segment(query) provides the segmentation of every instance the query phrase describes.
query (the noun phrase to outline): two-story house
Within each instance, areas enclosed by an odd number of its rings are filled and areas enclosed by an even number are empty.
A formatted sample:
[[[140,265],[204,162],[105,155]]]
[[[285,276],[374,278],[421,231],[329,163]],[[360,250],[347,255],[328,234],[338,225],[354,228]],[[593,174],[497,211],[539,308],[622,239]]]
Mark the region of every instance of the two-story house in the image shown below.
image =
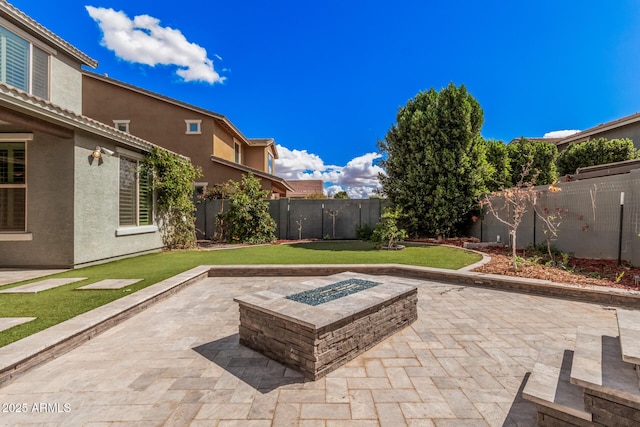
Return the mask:
[[[158,250],[163,247],[160,231],[154,220],[153,196],[149,184],[137,171],[140,161],[155,146],[147,141],[82,115],[82,66],[95,67],[96,62],[10,4],[2,1],[0,5],[0,267],[73,267]]]
[[[190,158],[193,164],[200,167],[203,173],[201,182],[196,183],[196,190],[203,192],[208,187],[231,180],[240,181],[242,176],[250,172],[260,179],[262,188],[270,192],[272,198],[284,197],[287,191],[293,190],[284,179],[274,176],[278,154],[274,140],[270,138],[247,138],[224,116],[105,76],[83,71],[83,114],[149,141]]]

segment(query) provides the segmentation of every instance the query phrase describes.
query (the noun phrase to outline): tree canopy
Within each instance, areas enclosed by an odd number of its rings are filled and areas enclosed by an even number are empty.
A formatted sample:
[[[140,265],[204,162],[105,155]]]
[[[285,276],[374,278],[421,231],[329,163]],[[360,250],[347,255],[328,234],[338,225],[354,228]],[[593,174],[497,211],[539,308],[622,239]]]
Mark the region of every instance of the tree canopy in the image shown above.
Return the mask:
[[[396,122],[378,145],[384,156],[381,165],[387,173],[380,175],[382,192],[395,205],[401,208],[404,214],[404,225],[409,233],[415,235],[445,236],[461,233],[467,215],[485,191],[484,177],[488,170],[485,154],[485,145],[480,135],[483,119],[483,111],[475,98],[468,93],[464,85],[457,87],[452,82],[439,92],[433,89],[419,93],[398,110]]]
[[[557,161],[558,173],[561,175],[571,174],[575,173],[577,168],[599,165],[638,158],[638,153],[630,139],[616,139],[608,140],[604,138],[599,138],[593,140],[572,144],[558,155]]]
[[[485,141],[486,147],[486,156],[489,167],[488,175],[485,178],[485,182],[488,191],[493,192],[511,186],[512,182],[511,172],[511,163],[507,146],[504,142],[499,140],[490,139]]]
[[[513,142],[507,145],[508,156],[510,160],[511,181],[507,187],[516,186],[521,179],[525,182],[529,182],[535,177],[535,185],[544,185],[551,184],[557,181],[557,174],[555,162],[558,154],[557,147],[552,143],[546,141],[534,140],[529,140],[523,137],[518,141]],[[522,172],[526,169],[529,171],[527,175],[522,177]]]

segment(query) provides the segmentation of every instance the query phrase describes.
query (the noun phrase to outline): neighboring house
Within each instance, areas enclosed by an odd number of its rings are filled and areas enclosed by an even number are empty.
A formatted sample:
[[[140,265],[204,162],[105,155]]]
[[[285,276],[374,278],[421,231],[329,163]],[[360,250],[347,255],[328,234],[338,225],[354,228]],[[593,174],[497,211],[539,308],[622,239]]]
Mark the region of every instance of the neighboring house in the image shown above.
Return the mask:
[[[163,245],[161,235],[154,221],[153,195],[148,182],[137,171],[140,160],[153,147],[151,143],[82,115],[82,64],[94,68],[97,63],[14,7],[2,1],[0,5],[0,267],[73,267],[161,249]]]
[[[563,138],[525,138],[532,141],[544,141],[552,143],[556,145],[559,152],[565,149],[571,144],[599,138],[614,139],[621,139],[626,138],[632,140],[637,150],[640,149],[640,113],[636,113],[631,115],[587,129]],[[520,138],[510,141],[510,143],[517,142]]]
[[[610,122],[604,123],[561,139],[560,141],[556,142],[559,151],[563,150],[573,143],[583,142],[588,140],[601,138],[612,139],[620,139],[627,138],[633,141],[636,148],[640,148],[640,113],[636,113]]]
[[[225,116],[97,74],[83,71],[83,114],[127,132],[189,157],[194,164],[203,170],[203,178],[196,185],[196,191],[203,193],[207,187],[230,180],[240,181],[243,175],[251,172],[261,180],[262,189],[269,191],[272,198],[284,197],[287,191],[293,190],[284,179],[274,175],[278,156],[274,140],[269,138],[263,139],[246,138]]]
[[[291,191],[287,191],[286,197],[291,198],[307,198],[319,195],[324,195],[324,182],[321,180],[287,180],[287,183],[294,189]]]

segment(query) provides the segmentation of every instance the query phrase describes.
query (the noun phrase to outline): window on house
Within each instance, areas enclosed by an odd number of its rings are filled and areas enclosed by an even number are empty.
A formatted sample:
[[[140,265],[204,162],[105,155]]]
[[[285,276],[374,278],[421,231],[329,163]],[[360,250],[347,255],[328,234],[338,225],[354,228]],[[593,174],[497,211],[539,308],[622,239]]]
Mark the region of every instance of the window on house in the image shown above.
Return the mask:
[[[241,146],[239,143],[235,143],[235,162],[237,163],[241,163]]]
[[[129,133],[129,130],[130,120],[113,120],[113,121],[115,128],[121,131]]]
[[[270,153],[268,153],[268,163],[267,161],[268,172],[269,174],[273,174],[273,163],[274,159],[272,154]]]
[[[201,120],[185,120],[186,126],[186,134],[201,134]]]
[[[33,44],[29,41],[13,32],[3,26],[0,26],[0,82],[10,85],[44,99],[49,99],[49,54]]]
[[[0,232],[26,232],[26,191],[27,187],[26,176],[26,147],[24,142],[0,142]]]
[[[153,224],[153,195],[151,181],[151,177],[142,171],[140,161],[120,155],[120,162],[119,193],[119,226],[141,226]]]

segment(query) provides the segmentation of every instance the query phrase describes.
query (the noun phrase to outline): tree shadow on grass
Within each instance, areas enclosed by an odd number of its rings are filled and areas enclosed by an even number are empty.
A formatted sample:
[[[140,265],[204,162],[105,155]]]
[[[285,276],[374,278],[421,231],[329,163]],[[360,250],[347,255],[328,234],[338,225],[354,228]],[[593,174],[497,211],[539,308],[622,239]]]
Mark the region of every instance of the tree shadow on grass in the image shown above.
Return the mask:
[[[302,374],[292,370],[279,363],[272,360],[255,351],[243,346],[239,342],[239,334],[234,334],[227,337],[194,347],[193,350],[260,392],[267,393],[282,386],[307,382]]]

